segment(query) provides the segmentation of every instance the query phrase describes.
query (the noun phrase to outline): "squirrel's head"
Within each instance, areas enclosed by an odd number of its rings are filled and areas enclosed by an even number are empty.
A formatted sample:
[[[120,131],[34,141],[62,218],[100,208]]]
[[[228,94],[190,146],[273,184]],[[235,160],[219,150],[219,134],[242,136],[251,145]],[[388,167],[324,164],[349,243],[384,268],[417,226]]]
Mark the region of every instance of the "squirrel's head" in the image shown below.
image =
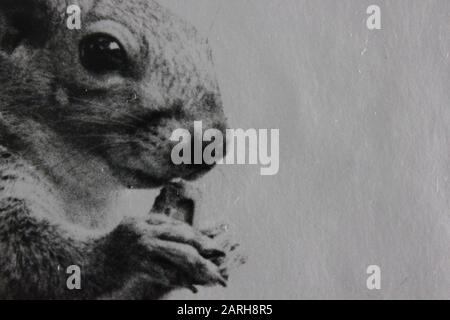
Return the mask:
[[[11,75],[15,93],[20,97],[12,112],[22,117],[28,117],[51,129],[81,152],[95,155],[104,161],[124,184],[139,187],[155,186],[177,177],[190,179],[208,170],[208,166],[173,165],[170,154],[175,143],[169,140],[174,130],[181,128],[192,132],[194,121],[202,121],[204,129],[215,128],[223,131],[226,127],[219,90],[213,70],[211,54],[207,41],[198,36],[196,30],[152,0],[0,0],[0,51],[18,67],[19,72]],[[66,11],[70,5],[78,5],[81,10],[81,29],[68,29],[67,20],[72,16]]]

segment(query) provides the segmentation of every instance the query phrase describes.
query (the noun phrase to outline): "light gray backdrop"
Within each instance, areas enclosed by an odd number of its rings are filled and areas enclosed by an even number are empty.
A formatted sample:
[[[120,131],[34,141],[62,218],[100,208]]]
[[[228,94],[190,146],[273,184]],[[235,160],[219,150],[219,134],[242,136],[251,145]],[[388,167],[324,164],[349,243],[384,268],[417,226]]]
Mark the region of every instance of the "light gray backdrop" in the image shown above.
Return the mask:
[[[174,294],[176,298],[286,299],[297,298],[450,298],[450,56],[450,1],[416,0],[338,0],[160,0],[195,24],[210,38],[228,116],[233,128],[279,128],[281,136],[280,173],[274,177],[260,177],[258,167],[244,166],[221,167],[203,180],[205,221],[229,220],[250,257],[248,264],[235,273],[228,289],[207,289],[194,296],[186,292]],[[372,292],[366,288],[366,267],[377,263],[382,269],[382,291]],[[366,27],[366,8],[372,4],[380,5],[382,12],[382,31],[369,31]]]

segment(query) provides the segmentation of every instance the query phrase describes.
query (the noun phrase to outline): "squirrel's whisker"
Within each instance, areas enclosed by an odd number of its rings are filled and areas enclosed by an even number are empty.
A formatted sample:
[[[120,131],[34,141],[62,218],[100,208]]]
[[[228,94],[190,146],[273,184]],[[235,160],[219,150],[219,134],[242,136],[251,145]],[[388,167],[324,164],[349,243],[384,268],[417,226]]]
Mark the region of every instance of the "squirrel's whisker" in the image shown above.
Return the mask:
[[[83,103],[87,104],[90,107],[100,110],[111,112],[111,108],[110,110],[106,105],[101,105],[98,103],[93,102],[85,99],[73,97],[74,96],[69,96],[69,99]],[[119,111],[119,114],[134,120],[138,121],[142,121],[143,120],[129,113],[121,111]],[[77,107],[80,107],[78,104]],[[117,112],[117,110],[114,111]]]

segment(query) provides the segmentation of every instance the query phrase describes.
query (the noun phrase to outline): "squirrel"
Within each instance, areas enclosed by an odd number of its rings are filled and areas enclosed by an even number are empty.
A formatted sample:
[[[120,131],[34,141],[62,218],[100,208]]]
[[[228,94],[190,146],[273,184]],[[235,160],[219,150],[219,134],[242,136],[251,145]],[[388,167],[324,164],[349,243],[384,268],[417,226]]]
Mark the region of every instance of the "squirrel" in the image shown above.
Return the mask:
[[[192,200],[183,198],[184,185],[173,180],[192,181],[207,173],[214,166],[200,165],[174,165],[171,160],[171,133],[180,127],[192,131],[194,121],[202,120],[204,127],[224,131],[227,125],[208,41],[200,36],[194,27],[153,0],[1,0],[0,6],[0,299],[158,299],[175,289],[186,288],[195,291],[197,286],[226,286],[228,277],[227,258],[237,246],[228,241],[221,243],[217,240],[225,228],[219,227],[202,232],[192,226]],[[112,213],[111,202],[122,190],[164,188],[150,213],[143,218],[131,217],[125,212],[116,217]],[[67,7],[74,4],[80,6],[83,24],[80,30],[71,30],[66,26]],[[72,265],[81,267],[82,290],[68,290],[66,269]],[[176,214],[178,202],[182,214]]]

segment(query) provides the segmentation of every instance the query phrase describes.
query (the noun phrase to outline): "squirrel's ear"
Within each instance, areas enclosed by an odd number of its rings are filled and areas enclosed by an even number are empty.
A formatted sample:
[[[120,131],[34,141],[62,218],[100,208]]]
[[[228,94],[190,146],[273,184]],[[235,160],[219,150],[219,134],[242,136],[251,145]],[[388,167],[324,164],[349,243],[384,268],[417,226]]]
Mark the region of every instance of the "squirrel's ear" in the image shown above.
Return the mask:
[[[24,42],[32,46],[39,46],[45,43],[51,33],[52,26],[55,22],[57,15],[55,8],[55,3],[61,2],[58,0],[0,0],[0,50],[7,51],[12,51],[19,45]]]

